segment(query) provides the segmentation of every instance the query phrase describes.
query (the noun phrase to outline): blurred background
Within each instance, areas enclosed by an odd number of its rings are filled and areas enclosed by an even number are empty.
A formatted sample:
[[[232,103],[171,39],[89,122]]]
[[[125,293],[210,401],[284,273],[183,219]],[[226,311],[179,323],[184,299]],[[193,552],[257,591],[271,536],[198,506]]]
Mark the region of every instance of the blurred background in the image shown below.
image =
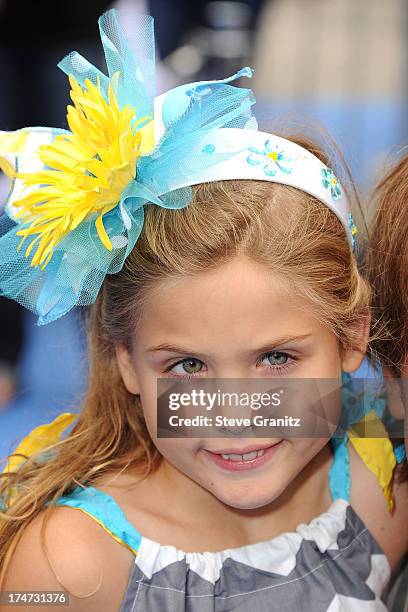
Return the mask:
[[[287,116],[295,117],[300,125],[319,125],[328,130],[342,148],[362,193],[367,195],[389,159],[408,142],[407,108],[408,4],[402,0],[250,0],[243,1],[167,0],[122,0],[113,3],[100,0],[39,1],[0,0],[0,130],[12,130],[31,125],[66,127],[65,115],[69,89],[67,78],[55,65],[64,55],[75,49],[103,70],[104,66],[97,25],[98,16],[113,5],[117,8],[123,28],[130,28],[137,14],[150,13],[155,17],[158,61],[158,93],[187,81],[227,77],[245,64],[255,68],[255,77],[244,85],[253,87],[258,102],[254,110],[262,130],[273,130]],[[35,326],[35,317],[3,298],[0,302],[0,460],[12,451],[20,439],[38,424],[48,422],[63,411],[78,411],[86,384],[87,362],[80,313],[75,313],[44,327]],[[0,174],[0,207],[7,197],[8,180]]]

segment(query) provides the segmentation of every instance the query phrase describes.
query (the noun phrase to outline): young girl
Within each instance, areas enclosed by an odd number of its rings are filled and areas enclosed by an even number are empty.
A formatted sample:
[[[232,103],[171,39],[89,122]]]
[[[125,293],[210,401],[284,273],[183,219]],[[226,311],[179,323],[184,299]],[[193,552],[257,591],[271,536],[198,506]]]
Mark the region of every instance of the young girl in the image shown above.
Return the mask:
[[[407,272],[408,258],[408,217],[406,206],[408,195],[408,156],[405,155],[391,168],[377,186],[374,195],[375,213],[372,223],[366,256],[367,273],[373,288],[373,304],[374,318],[380,320],[385,332],[372,343],[372,348],[381,360],[385,377],[406,379],[408,375],[408,276]],[[408,439],[406,405],[407,381],[403,380],[401,388],[402,396],[395,392],[390,394],[389,408],[396,418],[405,419],[405,445],[408,452]],[[408,480],[408,467],[406,461],[401,472],[401,477]],[[396,390],[396,384],[391,382],[392,390]]]
[[[405,421],[405,458],[403,451],[403,444],[399,443],[396,449],[401,456],[401,465],[395,476],[401,482],[408,482],[408,467],[406,457],[408,450],[407,386],[408,338],[407,332],[408,310],[408,277],[407,273],[408,253],[408,216],[406,210],[406,204],[408,196],[408,158],[405,154],[388,171],[375,190],[373,200],[375,211],[372,221],[366,255],[367,274],[373,289],[373,325],[381,325],[383,332],[380,338],[374,337],[371,347],[379,361],[387,386],[387,403],[390,413],[397,419]],[[406,609],[408,602],[408,557],[407,557],[388,597],[388,602],[395,611]]]
[[[112,12],[101,19],[101,32],[110,75],[109,80],[75,53],[61,64],[71,76],[73,106],[67,111],[71,133],[52,134],[40,129],[4,136],[3,149],[15,163],[9,171],[15,179],[0,247],[2,260],[1,291],[35,310],[41,323],[52,321],[77,304],[90,304],[90,382],[80,415],[63,414],[51,424],[34,430],[11,457],[4,473],[2,522],[0,528],[1,588],[7,591],[68,591],[70,609],[91,611],[322,610],[385,610],[381,594],[407,547],[407,487],[391,485],[394,455],[384,439],[377,452],[354,437],[332,450],[327,437],[162,438],[156,434],[157,379],[246,379],[335,379],[358,369],[366,349],[370,290],[359,274],[353,254],[354,227],[349,216],[347,197],[319,148],[259,132],[250,111],[252,92],[220,82],[188,84],[151,103],[151,65],[142,48],[154,48],[145,22],[137,34],[139,63],[132,58]],[[75,426],[63,440],[57,438],[75,419]],[[29,241],[27,250],[17,250],[21,239]],[[333,419],[340,407],[333,401]]]

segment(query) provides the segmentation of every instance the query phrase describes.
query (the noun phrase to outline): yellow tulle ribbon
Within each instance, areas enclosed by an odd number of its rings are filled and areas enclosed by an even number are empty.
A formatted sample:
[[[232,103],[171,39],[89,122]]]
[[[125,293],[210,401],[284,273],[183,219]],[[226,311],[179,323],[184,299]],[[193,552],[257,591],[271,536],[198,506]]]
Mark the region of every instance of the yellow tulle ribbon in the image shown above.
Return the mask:
[[[393,510],[395,504],[392,492],[392,482],[394,470],[397,464],[394,453],[393,447],[383,423],[378,417],[375,411],[371,410],[360,422],[354,425],[348,432],[350,441],[356,451],[366,465],[376,477],[382,489],[384,495],[387,501],[389,512]]]
[[[30,456],[47,447],[58,442],[61,437],[62,432],[73,422],[78,415],[74,413],[63,413],[59,415],[50,423],[40,425],[35,428],[24,438],[20,442],[14,452],[15,454],[20,453],[23,455]],[[15,472],[21,463],[25,460],[24,457],[20,457],[13,454],[9,460],[4,471]]]
[[[50,423],[40,425],[33,429],[26,437],[22,439],[12,455],[9,459],[3,473],[10,472],[16,472],[19,466],[25,461],[25,457],[31,456],[47,447],[52,445],[59,441],[63,432],[78,416],[76,413],[70,413],[66,412],[59,415]],[[16,491],[11,491],[9,498],[10,505],[17,495]],[[16,454],[20,454],[25,456],[16,456]]]

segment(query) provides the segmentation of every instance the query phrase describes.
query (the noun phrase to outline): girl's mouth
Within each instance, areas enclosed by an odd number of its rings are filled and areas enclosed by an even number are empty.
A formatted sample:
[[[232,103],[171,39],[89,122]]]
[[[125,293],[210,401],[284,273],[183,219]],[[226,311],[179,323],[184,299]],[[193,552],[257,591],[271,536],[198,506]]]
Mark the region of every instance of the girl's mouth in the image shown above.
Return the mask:
[[[220,467],[229,471],[251,470],[263,465],[269,460],[276,455],[282,447],[285,440],[272,443],[267,446],[264,445],[256,447],[253,444],[251,449],[222,449],[222,451],[210,451],[204,448],[203,450],[208,459]]]

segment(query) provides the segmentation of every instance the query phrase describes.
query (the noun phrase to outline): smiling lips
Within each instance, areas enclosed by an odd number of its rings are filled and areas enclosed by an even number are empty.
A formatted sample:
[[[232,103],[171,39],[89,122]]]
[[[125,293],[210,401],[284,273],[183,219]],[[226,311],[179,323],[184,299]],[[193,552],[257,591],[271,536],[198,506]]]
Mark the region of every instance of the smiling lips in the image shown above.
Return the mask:
[[[226,448],[215,451],[211,451],[207,449],[203,449],[207,457],[221,467],[228,470],[233,471],[252,469],[262,465],[272,457],[282,445],[283,439],[276,442],[263,445],[252,445],[240,449],[236,448]]]

